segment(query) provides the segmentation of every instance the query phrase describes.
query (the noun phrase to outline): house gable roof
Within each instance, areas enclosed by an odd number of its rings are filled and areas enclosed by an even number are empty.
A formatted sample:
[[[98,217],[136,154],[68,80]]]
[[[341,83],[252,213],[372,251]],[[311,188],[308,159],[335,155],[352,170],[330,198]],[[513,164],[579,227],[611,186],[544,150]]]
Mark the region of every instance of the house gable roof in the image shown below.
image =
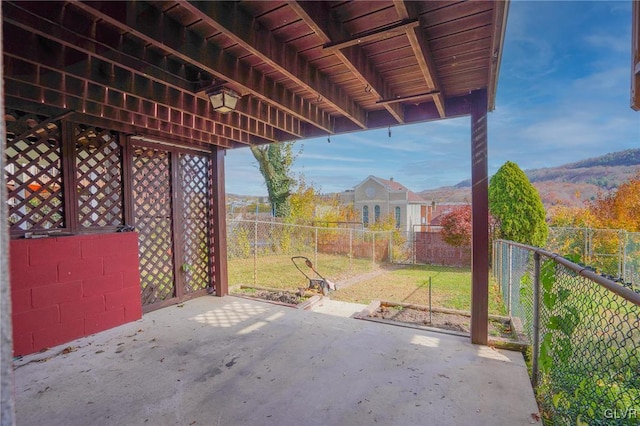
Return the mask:
[[[363,185],[369,181],[373,181],[381,185],[386,188],[390,192],[407,192],[407,199],[409,203],[427,204],[429,202],[416,193],[410,190],[404,185],[394,180],[390,179],[385,179],[370,175],[360,183],[353,188],[355,189]]]

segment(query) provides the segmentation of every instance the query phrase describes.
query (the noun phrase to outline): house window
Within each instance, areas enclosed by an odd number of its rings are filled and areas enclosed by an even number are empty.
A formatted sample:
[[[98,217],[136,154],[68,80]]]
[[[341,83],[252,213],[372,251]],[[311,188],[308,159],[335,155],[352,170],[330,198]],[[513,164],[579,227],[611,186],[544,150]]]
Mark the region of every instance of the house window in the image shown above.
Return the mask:
[[[124,223],[124,213],[122,164],[123,152],[116,132],[78,124],[52,120],[46,117],[8,109],[5,115],[7,134],[6,163],[4,171],[8,189],[9,223],[11,236],[23,236],[26,232],[55,231],[76,232],[80,230],[114,228]],[[69,183],[64,180],[67,175],[75,177],[74,187],[69,187]],[[62,132],[62,126],[69,126],[69,132]]]
[[[365,205],[362,210],[362,218],[364,226],[368,226],[369,222],[369,211],[368,206]]]
[[[380,220],[380,207],[379,205],[375,205],[374,210],[374,219],[375,223],[378,223]]]
[[[395,220],[396,228],[398,228],[399,229],[401,225],[401,208],[399,207],[395,207]]]

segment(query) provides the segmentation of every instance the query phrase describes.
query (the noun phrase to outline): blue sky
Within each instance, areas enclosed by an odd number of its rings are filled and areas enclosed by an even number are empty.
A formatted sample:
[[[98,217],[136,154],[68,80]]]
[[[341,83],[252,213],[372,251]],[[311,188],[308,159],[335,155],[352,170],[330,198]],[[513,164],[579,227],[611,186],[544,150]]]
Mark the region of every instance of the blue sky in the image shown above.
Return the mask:
[[[499,80],[495,110],[489,114],[489,173],[493,174],[506,160],[515,162],[523,169],[551,167],[630,148],[640,148],[640,113],[630,109],[631,1],[548,1],[511,1]],[[350,189],[370,175],[386,178],[392,177],[415,192],[455,184],[470,177],[470,118],[464,117],[436,122],[393,127],[390,139],[386,129],[332,136],[329,144],[326,137],[297,142],[294,151],[303,150],[293,165],[294,173],[303,173],[306,180],[324,193]],[[266,188],[250,150],[243,148],[226,152],[226,189],[228,193],[248,195],[266,195]]]

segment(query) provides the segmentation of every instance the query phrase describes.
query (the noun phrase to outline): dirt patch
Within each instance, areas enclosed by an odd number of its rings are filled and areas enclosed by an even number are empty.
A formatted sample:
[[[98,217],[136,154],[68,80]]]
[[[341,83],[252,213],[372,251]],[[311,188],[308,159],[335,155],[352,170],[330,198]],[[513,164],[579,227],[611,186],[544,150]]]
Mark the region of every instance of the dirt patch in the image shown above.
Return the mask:
[[[257,287],[242,286],[232,290],[230,294],[237,296],[261,300],[277,304],[293,307],[300,309],[310,309],[314,306],[321,300],[320,296],[301,291],[296,292],[277,289]]]
[[[305,296],[296,295],[296,294],[284,291],[276,291],[254,290],[256,291],[244,293],[250,296],[256,298],[288,304],[296,305],[305,301],[309,298]]]
[[[375,310],[369,313],[369,317],[419,326],[423,326],[437,328],[465,334],[470,334],[470,316],[446,312],[434,311],[430,313],[428,310],[396,305],[382,305]],[[495,319],[489,319],[489,335],[495,337],[512,338],[511,326],[509,320]]]

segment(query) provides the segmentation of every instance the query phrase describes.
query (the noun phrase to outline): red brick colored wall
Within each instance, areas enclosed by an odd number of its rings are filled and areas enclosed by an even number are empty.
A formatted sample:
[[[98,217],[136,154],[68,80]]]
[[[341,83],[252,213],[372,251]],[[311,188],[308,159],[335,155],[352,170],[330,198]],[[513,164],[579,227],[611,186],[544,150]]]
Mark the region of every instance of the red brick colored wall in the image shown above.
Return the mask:
[[[32,353],[129,322],[140,319],[142,314],[138,252],[138,233],[132,232],[48,238],[11,240],[10,246],[11,287],[14,355],[24,355]]]

